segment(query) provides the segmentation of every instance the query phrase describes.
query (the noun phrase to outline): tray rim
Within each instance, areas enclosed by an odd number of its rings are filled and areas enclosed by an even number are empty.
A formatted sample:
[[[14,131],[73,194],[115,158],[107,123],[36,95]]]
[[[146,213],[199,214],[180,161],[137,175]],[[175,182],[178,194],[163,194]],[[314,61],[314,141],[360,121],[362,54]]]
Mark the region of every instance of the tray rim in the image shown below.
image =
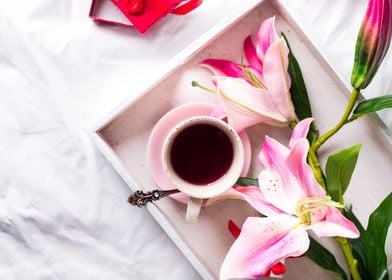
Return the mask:
[[[122,101],[111,111],[96,122],[88,133],[91,138],[95,143],[100,151],[106,158],[132,191],[136,190],[137,183],[125,169],[120,159],[100,135],[101,130],[129,107],[133,106],[136,103],[146,94],[156,87],[163,80],[167,78],[176,71],[177,68],[186,63],[194,56],[206,47],[215,39],[238,22],[244,17],[254,10],[258,6],[265,2],[269,2],[300,37],[302,37],[304,43],[309,49],[310,53],[318,62],[342,92],[350,93],[350,89],[341,76],[339,76],[332,66],[326,59],[322,52],[319,51],[311,39],[306,35],[298,22],[294,19],[280,0],[253,0],[246,3],[246,8],[239,12],[231,15],[224,18],[175,56],[167,63],[154,75],[150,84],[143,89],[142,88],[136,96],[130,96]],[[204,279],[215,279],[212,273],[192,251],[178,233],[170,222],[165,218],[165,214],[160,211],[154,204],[148,204],[147,209],[157,222],[176,245],[200,275]],[[384,137],[392,144],[392,129],[385,128],[385,124],[375,113],[369,116],[376,122]]]

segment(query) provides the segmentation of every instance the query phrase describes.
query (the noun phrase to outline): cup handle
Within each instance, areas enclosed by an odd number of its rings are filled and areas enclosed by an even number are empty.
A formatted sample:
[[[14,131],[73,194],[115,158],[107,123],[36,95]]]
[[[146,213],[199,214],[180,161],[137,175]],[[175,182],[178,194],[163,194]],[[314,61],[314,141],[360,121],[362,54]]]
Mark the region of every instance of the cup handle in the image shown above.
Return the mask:
[[[203,201],[203,199],[189,197],[187,207],[186,217],[186,221],[189,223],[197,223],[199,215]]]

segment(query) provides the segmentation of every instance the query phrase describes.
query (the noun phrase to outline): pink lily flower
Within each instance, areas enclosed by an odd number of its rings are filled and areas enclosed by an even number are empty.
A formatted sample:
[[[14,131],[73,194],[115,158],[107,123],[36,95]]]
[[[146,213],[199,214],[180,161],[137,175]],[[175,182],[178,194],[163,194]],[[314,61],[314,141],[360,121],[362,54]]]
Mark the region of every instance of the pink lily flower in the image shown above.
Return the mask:
[[[279,277],[286,272],[286,267],[282,262],[278,262],[278,263],[271,267],[271,269],[267,272],[265,276],[270,277],[270,276]],[[241,232],[241,229],[231,220],[229,220],[228,224],[228,228],[231,233],[235,239],[237,239]]]
[[[364,18],[357,38],[354,64],[351,81],[353,87],[357,89],[363,89],[367,87],[375,75],[388,50],[391,41],[392,33],[392,0],[369,0],[367,10]]]
[[[302,255],[309,249],[309,239],[307,231],[312,230],[318,237],[325,237],[340,236],[350,238],[359,238],[359,231],[352,222],[344,217],[338,209],[344,207],[336,202],[332,201],[315,179],[313,172],[306,160],[309,148],[309,143],[306,138],[312,119],[308,118],[298,123],[293,132],[288,148],[271,138],[266,136],[259,158],[263,169],[259,176],[259,186],[238,188],[235,189],[253,206],[267,216],[263,218],[257,217],[250,217],[245,221],[240,234],[227,254],[220,271],[220,279],[245,278],[255,279],[266,275],[273,266],[289,257],[297,257]]]
[[[291,82],[288,72],[288,55],[289,51],[286,43],[284,39],[279,37],[275,28],[275,17],[271,17],[263,22],[260,27],[257,34],[257,42],[255,46],[250,35],[244,40],[244,53],[248,61],[249,65],[242,65],[230,61],[219,59],[208,59],[202,62],[202,65],[212,70],[217,77],[214,77],[213,81],[217,88],[219,99],[228,116],[229,123],[238,131],[239,131],[260,122],[264,122],[276,126],[286,126],[292,121],[297,119],[291,99],[289,90]]]

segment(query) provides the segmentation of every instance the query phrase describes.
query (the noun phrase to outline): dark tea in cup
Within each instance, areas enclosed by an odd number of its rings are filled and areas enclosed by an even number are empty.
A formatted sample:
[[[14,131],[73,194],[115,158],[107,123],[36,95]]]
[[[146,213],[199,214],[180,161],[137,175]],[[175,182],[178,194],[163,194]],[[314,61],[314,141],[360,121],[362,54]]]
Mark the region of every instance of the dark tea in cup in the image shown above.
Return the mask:
[[[162,163],[166,175],[172,183],[172,187],[176,188],[189,196],[187,205],[186,220],[189,222],[196,222],[204,199],[218,196],[234,186],[240,176],[244,166],[244,148],[240,138],[236,131],[230,126],[222,120],[208,116],[196,116],[185,120],[176,125],[169,133],[163,144]]]
[[[219,128],[210,124],[199,123],[187,127],[178,133],[172,143],[170,151],[170,160],[174,171],[184,180],[192,184],[199,185],[207,185],[216,181],[226,174],[230,168],[233,161],[234,154],[233,145],[227,134]]]

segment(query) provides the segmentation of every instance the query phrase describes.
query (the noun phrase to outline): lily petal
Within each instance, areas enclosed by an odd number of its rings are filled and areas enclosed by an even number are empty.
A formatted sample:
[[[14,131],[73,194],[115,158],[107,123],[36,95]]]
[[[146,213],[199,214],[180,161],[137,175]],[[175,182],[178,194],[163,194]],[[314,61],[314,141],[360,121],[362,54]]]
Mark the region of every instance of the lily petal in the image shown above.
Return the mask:
[[[289,148],[292,148],[297,141],[303,138],[306,138],[309,131],[310,126],[314,119],[312,118],[307,118],[302,120],[295,126],[295,127],[292,132],[292,135],[289,144]]]
[[[252,207],[260,213],[268,216],[271,215],[282,213],[281,211],[266,201],[265,200],[258,186],[249,186],[245,187],[239,186],[235,186],[222,194],[218,196],[208,199],[205,206],[210,206],[223,200],[232,199],[246,200]]]
[[[265,136],[265,139],[259,155],[259,161],[262,167],[266,169],[277,169],[277,167],[281,167],[285,169],[285,163],[290,151],[289,149],[280,143],[276,140],[268,136]]]
[[[318,183],[311,168],[307,162],[307,156],[309,149],[309,141],[305,138],[297,140],[291,150],[289,155],[287,159],[287,165],[291,172],[295,177],[297,182],[299,183],[294,186],[299,186],[303,191],[307,197],[325,197],[325,191]]]
[[[221,120],[225,120],[227,118],[227,114],[224,110],[223,107],[219,106],[217,106],[213,108],[210,113],[210,116],[217,118]]]
[[[216,75],[221,76],[221,75],[226,76],[237,78],[246,78],[246,76],[243,71],[239,66],[238,64],[231,61],[220,59],[205,59],[200,65],[204,66],[209,69]]]
[[[290,91],[289,91],[291,83],[290,77],[288,73],[288,56],[289,50],[284,39],[280,39],[273,43],[268,49],[265,55],[263,63],[263,75],[265,83],[276,107],[285,118],[290,121],[297,119],[295,113],[294,107],[290,95]]]
[[[301,227],[294,228],[298,221],[295,217],[283,214],[279,214],[272,217],[263,218],[251,217],[246,220],[239,236],[229,251],[221,267],[220,276],[220,280],[235,278],[245,278],[256,279],[267,274],[272,266],[288,257],[296,257],[302,255],[309,248],[309,239],[305,230]]]
[[[256,48],[252,40],[251,36],[249,36],[245,39],[243,49],[244,47],[244,53],[247,60],[249,64],[260,72],[262,71],[263,65],[262,67],[262,63],[259,59],[256,52]]]
[[[329,207],[323,206],[325,207],[316,208],[310,211],[310,213],[311,223],[314,224],[321,221],[325,219],[327,212]]]
[[[243,79],[226,77],[219,77],[215,76],[213,79],[217,86],[218,93],[218,97],[228,116],[229,124],[235,128],[237,132],[239,132],[248,127],[261,122],[276,126],[285,126],[288,122],[279,112],[276,108],[271,98],[271,96],[265,89],[257,88],[251,85]]]
[[[324,220],[315,223],[310,225],[307,229],[311,229],[317,236],[322,237],[329,237],[338,236],[350,238],[358,238],[360,234],[358,230],[354,224],[349,220],[343,216],[339,210],[333,207],[328,207]]]
[[[283,212],[271,204],[267,201],[265,199],[259,187],[257,186],[249,186],[245,187],[237,186],[233,189],[238,192],[238,195],[242,196],[242,198],[246,200],[248,203],[260,213],[265,215],[268,216],[281,213]]]
[[[256,48],[257,54],[261,62],[262,61],[263,62],[264,57],[270,45],[279,40],[279,37],[276,31],[275,26],[275,16],[273,16],[264,21],[261,25],[258,31],[257,36],[257,43]]]
[[[230,189],[226,191],[218,196],[210,198],[207,200],[205,205],[208,206],[215,204],[224,200],[232,199],[245,200],[245,198],[243,194],[237,191],[233,188],[230,188]],[[250,188],[252,188],[251,186]],[[254,188],[256,188],[255,186]]]
[[[259,161],[264,169],[259,176],[259,185],[265,200],[284,212],[291,214],[296,214],[297,203],[306,197],[305,193],[298,183],[296,179],[291,172],[287,165],[287,159],[290,153],[290,151],[284,146],[274,139],[266,136],[262,149],[259,156]]]
[[[284,260],[281,262],[279,262],[272,266],[270,270],[267,272],[265,276],[267,277],[271,277],[282,278],[282,276],[286,271],[286,267],[284,264]],[[241,232],[241,229],[231,220],[229,220],[228,223],[228,229],[235,239],[237,239]]]

